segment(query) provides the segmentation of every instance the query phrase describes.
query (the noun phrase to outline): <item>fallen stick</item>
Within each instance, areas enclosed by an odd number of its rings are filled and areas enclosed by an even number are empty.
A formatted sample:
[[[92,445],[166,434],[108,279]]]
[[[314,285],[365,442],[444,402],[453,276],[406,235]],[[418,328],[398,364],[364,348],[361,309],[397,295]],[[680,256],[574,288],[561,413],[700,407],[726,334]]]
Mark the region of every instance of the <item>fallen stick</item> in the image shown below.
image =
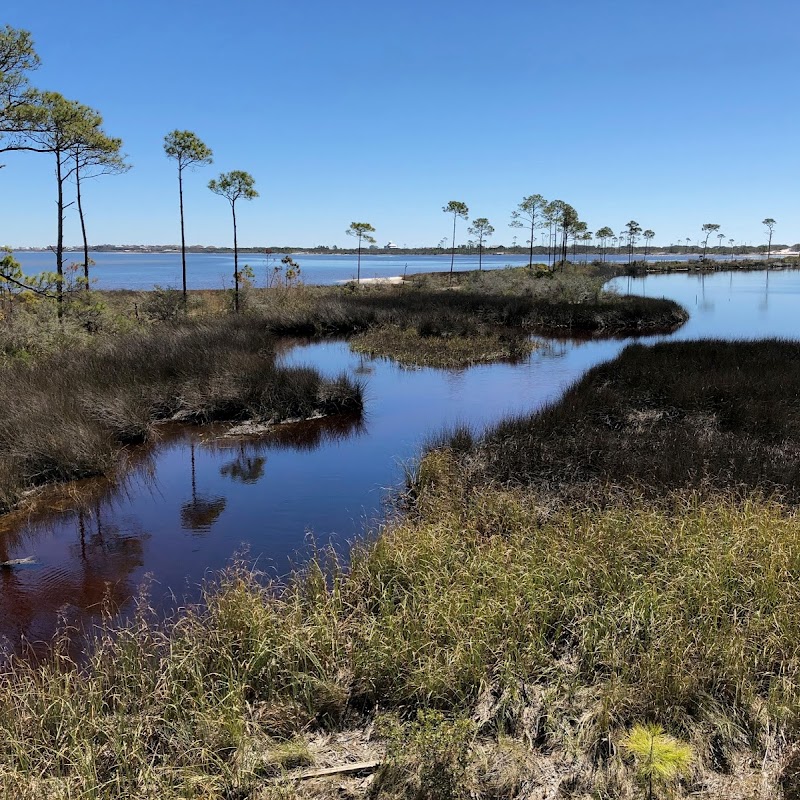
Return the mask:
[[[371,761],[355,762],[339,766],[303,772],[295,778],[298,780],[302,780],[323,777],[340,774],[346,774],[373,771],[379,767],[382,762],[378,760]]]

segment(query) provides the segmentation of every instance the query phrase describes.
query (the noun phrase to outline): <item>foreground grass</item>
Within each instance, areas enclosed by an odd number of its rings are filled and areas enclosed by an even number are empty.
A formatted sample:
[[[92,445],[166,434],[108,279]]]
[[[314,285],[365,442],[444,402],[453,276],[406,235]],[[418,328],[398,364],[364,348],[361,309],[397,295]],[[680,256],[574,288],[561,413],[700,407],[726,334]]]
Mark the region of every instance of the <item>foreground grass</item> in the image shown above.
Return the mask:
[[[205,607],[186,611],[162,629],[140,617],[124,628],[100,633],[87,663],[79,670],[59,659],[35,668],[16,662],[0,683],[0,786],[7,797],[258,797],[282,770],[314,760],[314,741],[363,725],[379,712],[372,748],[387,760],[371,788],[376,797],[524,796],[538,786],[566,797],[635,797],[633,772],[618,743],[634,723],[653,720],[694,745],[696,757],[683,791],[707,796],[738,797],[754,774],[774,791],[787,736],[800,722],[800,517],[771,502],[676,497],[669,510],[644,507],[553,512],[530,492],[487,489],[453,497],[459,469],[453,457],[440,451],[423,464],[427,477],[415,517],[391,524],[374,543],[356,546],[349,571],[318,561],[288,586],[263,586],[244,568],[230,569],[207,593]],[[280,796],[328,796],[324,785],[318,791],[293,789]],[[736,792],[713,794],[720,781],[734,781]],[[443,761],[433,773],[422,767]]]
[[[114,470],[123,447],[151,439],[156,422],[173,418],[191,423],[218,420],[278,421],[362,409],[362,387],[344,376],[330,381],[312,369],[280,367],[275,360],[276,339],[258,320],[229,316],[202,321],[191,321],[95,340],[93,347],[78,347],[26,364],[17,364],[3,370],[0,397],[0,510],[7,509],[30,486],[108,473]]]
[[[480,439],[458,432],[427,453],[409,480],[408,511],[367,542],[356,544],[346,568],[323,552],[287,584],[266,583],[240,564],[217,578],[199,607],[185,609],[166,624],[156,624],[143,609],[129,624],[99,629],[79,666],[69,660],[68,636],[49,661],[34,666],[13,659],[0,681],[0,790],[14,797],[289,798],[338,796],[343,780],[300,780],[307,766],[380,761],[372,781],[350,780],[343,791],[377,798],[642,797],[642,788],[623,743],[633,726],[650,722],[692,746],[691,770],[674,787],[673,796],[716,798],[797,797],[800,754],[800,512],[792,504],[798,415],[798,346],[787,342],[722,343],[710,341],[629,348],[615,361],[594,369],[553,408],[500,425]],[[766,497],[777,486],[785,499]]]

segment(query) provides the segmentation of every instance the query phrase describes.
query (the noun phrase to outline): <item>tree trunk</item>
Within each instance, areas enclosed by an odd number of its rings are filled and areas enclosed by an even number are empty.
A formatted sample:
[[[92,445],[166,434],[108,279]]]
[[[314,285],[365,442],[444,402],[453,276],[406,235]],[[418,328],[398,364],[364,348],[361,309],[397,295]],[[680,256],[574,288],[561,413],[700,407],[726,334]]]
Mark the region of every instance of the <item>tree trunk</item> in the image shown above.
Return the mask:
[[[449,282],[452,283],[452,277],[454,265],[455,247],[456,223],[456,215],[454,212],[453,231],[452,241],[451,256],[451,261]]]
[[[362,238],[360,234],[358,237],[358,245],[357,268],[357,282],[360,286],[360,270],[361,248],[361,242]],[[451,269],[452,271],[452,266]]]
[[[529,268],[532,269],[533,256],[534,242],[534,228],[535,212],[532,212],[531,219],[530,239],[529,262]]]
[[[482,270],[482,238],[480,238],[478,243],[479,249],[479,272],[483,271]]]
[[[179,183],[180,225],[181,223],[181,250],[182,272],[182,290],[184,305],[187,301],[187,284],[186,261],[185,240],[184,217],[183,195],[182,188],[182,167],[179,163],[178,171]]]
[[[84,215],[82,207],[82,201],[80,177],[80,167],[76,156],[75,165],[76,198],[82,234],[84,257],[84,266],[85,290],[89,291],[89,254],[88,241]]]
[[[766,264],[768,268],[769,265],[770,253],[771,249],[771,245],[772,231],[770,230],[766,260]]]
[[[235,201],[231,202],[233,224],[234,244],[234,272],[235,286],[234,307],[235,313],[239,313],[239,283],[238,260],[238,251],[237,228],[235,210]]]
[[[58,279],[57,284],[57,315],[60,321],[63,317],[63,278],[64,274],[63,251],[64,208],[63,185],[64,180],[63,173],[62,155],[60,150],[56,150],[56,168],[58,188],[57,203],[58,222],[57,229],[57,241],[56,248],[57,270]]]

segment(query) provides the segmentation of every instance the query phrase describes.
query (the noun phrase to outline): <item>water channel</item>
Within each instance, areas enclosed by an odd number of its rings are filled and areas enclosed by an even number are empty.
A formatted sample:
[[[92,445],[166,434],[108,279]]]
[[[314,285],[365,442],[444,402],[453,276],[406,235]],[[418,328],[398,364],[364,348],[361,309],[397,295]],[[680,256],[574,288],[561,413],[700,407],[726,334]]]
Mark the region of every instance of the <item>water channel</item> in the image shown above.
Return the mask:
[[[341,340],[291,346],[283,357],[287,363],[312,365],[331,376],[344,370],[367,380],[367,409],[362,419],[332,419],[286,427],[256,439],[230,439],[218,427],[164,429],[160,444],[133,455],[121,485],[97,480],[44,494],[48,511],[0,518],[0,561],[30,558],[32,563],[0,571],[0,642],[6,651],[17,649],[22,636],[29,641],[48,640],[60,618],[82,626],[92,622],[104,600],[114,609],[125,609],[146,577],[156,606],[172,596],[196,598],[203,579],[242,551],[263,570],[283,574],[307,557],[310,547],[332,543],[346,553],[347,543],[375,526],[385,512],[385,500],[402,481],[404,464],[415,458],[426,439],[448,426],[464,422],[479,430],[511,413],[531,410],[555,399],[589,368],[616,355],[631,340],[545,341],[524,363],[477,366],[466,370],[404,369],[388,361],[355,356]],[[671,337],[685,339],[707,337],[734,338],[800,338],[800,270],[744,273],[681,274],[615,279],[609,287],[622,293],[674,298],[691,313],[690,321]]]

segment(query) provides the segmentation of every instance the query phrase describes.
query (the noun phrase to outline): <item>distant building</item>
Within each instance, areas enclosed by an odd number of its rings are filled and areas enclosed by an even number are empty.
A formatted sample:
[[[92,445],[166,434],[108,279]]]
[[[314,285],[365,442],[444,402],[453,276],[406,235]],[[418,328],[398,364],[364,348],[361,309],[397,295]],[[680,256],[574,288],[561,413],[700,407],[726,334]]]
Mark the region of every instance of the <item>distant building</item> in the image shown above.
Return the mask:
[[[391,241],[390,241],[385,245],[385,249],[390,249],[388,250],[395,249],[400,249],[398,245]]]

